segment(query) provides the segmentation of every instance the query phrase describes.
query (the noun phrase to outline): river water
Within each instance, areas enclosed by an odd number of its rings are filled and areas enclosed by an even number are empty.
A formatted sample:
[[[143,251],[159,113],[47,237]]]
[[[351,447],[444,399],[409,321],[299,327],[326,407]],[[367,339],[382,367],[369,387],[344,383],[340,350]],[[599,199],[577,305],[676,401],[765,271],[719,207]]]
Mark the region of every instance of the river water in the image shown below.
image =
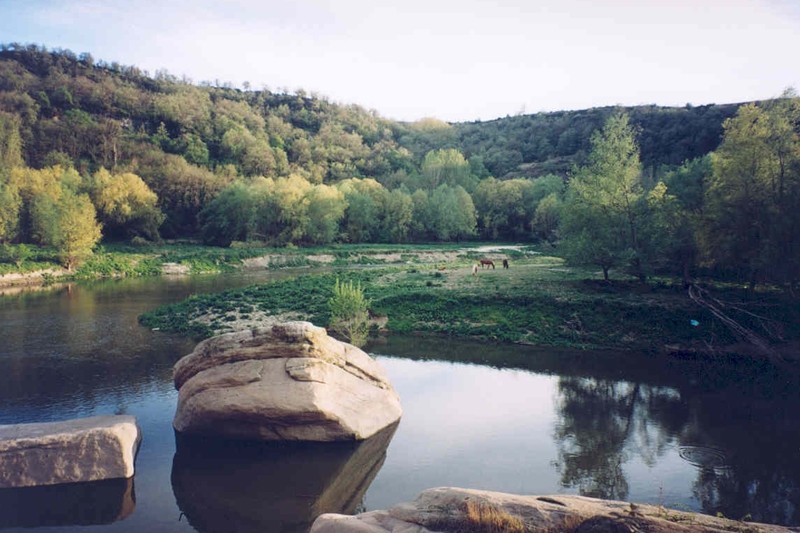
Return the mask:
[[[571,493],[664,505],[675,508],[783,524],[800,524],[800,392],[796,380],[755,365],[735,367],[699,361],[662,360],[646,356],[544,349],[448,339],[391,336],[373,341],[367,348],[386,369],[401,398],[405,413],[400,424],[361,444],[257,445],[176,440],[171,424],[177,398],[171,379],[171,366],[194,347],[193,341],[138,326],[137,316],[148,309],[198,293],[211,292],[292,274],[263,272],[208,276],[119,280],[61,286],[0,296],[0,424],[52,421],[92,415],[122,413],[136,416],[144,435],[132,482],[115,481],[33,489],[0,489],[0,528],[8,530],[71,531],[215,531],[304,532],[319,512],[353,512],[383,508],[411,499],[426,487],[455,486],[529,494]]]

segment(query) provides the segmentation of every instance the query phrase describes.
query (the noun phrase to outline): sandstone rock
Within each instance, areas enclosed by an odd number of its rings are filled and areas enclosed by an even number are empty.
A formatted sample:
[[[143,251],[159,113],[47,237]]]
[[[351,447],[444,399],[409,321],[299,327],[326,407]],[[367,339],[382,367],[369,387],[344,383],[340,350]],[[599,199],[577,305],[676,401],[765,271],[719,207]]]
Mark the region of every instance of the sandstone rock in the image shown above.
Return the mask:
[[[362,440],[399,420],[402,413],[398,397],[381,367],[370,357],[358,348],[329,337],[324,329],[307,322],[288,322],[278,325],[220,335],[199,343],[193,352],[176,363],[173,375],[180,396],[173,424],[177,432],[251,440],[298,440],[315,441]]]
[[[628,502],[604,500],[568,495],[542,496],[528,496],[455,488],[437,488],[423,491],[414,502],[398,505],[387,511],[374,511],[355,516],[332,514],[321,515],[314,523],[309,533],[423,533],[460,531],[481,532],[504,531],[508,532],[547,531],[560,531],[566,533],[614,533],[618,531],[646,531],[650,533],[697,532],[710,533],[736,531],[750,531],[762,533],[786,533],[797,529],[765,524],[742,522],[695,513],[671,510],[660,506],[632,504]]]
[[[15,487],[26,487],[132,477],[134,473],[134,461],[141,437],[134,416],[100,416],[59,422],[10,425],[0,426],[0,488]]]

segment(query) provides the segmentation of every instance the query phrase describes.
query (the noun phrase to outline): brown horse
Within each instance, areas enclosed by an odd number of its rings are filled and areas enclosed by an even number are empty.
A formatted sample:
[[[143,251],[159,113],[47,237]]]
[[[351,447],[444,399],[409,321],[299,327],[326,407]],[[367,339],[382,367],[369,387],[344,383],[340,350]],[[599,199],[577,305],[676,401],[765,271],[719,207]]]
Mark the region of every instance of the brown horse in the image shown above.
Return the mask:
[[[479,264],[480,262],[481,268],[488,268],[491,266],[492,269],[495,269],[495,265],[494,262],[488,259],[480,259]]]

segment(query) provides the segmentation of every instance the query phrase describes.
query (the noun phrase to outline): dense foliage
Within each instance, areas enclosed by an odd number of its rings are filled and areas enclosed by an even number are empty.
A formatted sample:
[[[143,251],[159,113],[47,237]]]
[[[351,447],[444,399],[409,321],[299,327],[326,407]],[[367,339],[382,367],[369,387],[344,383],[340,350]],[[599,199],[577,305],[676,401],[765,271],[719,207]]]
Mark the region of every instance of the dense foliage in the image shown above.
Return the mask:
[[[56,246],[66,266],[84,259],[101,236],[107,240],[159,241],[162,237],[199,239],[223,247],[240,240],[278,246],[376,242],[453,241],[472,238],[543,241],[561,246],[573,262],[624,269],[641,279],[659,272],[679,273],[687,280],[699,267],[754,284],[769,280],[793,289],[798,279],[798,127],[797,98],[792,94],[760,104],[667,108],[648,106],[534,114],[474,123],[450,124],[434,119],[399,124],[358,106],[337,104],[302,91],[241,90],[224,85],[180,80],[164,72],[150,73],[63,50],[48,50],[34,45],[0,44],[0,242]]]

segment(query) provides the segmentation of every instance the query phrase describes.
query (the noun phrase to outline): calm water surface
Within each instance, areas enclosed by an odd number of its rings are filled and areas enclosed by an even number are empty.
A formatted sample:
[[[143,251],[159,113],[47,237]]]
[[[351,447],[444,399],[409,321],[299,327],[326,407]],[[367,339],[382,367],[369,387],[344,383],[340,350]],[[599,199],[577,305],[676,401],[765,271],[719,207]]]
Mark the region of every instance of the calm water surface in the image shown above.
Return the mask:
[[[194,347],[192,341],[142,328],[136,323],[139,313],[190,295],[250,284],[276,274],[238,274],[219,276],[111,281],[0,296],[0,424],[49,421],[90,415],[124,413],[136,416],[144,434],[132,483],[118,481],[36,489],[0,490],[0,528],[10,530],[69,531],[90,529],[94,531],[305,531],[319,512],[352,512],[383,508],[411,499],[426,487],[457,486],[533,494],[573,493],[656,504],[778,523],[800,524],[800,394],[796,381],[760,368],[732,369],[697,362],[656,360],[599,353],[576,353],[441,339],[392,337],[373,342],[368,348],[386,369],[405,407],[402,423],[361,444],[295,445],[256,445],[176,440],[171,425],[177,398],[171,379],[171,366]]]

